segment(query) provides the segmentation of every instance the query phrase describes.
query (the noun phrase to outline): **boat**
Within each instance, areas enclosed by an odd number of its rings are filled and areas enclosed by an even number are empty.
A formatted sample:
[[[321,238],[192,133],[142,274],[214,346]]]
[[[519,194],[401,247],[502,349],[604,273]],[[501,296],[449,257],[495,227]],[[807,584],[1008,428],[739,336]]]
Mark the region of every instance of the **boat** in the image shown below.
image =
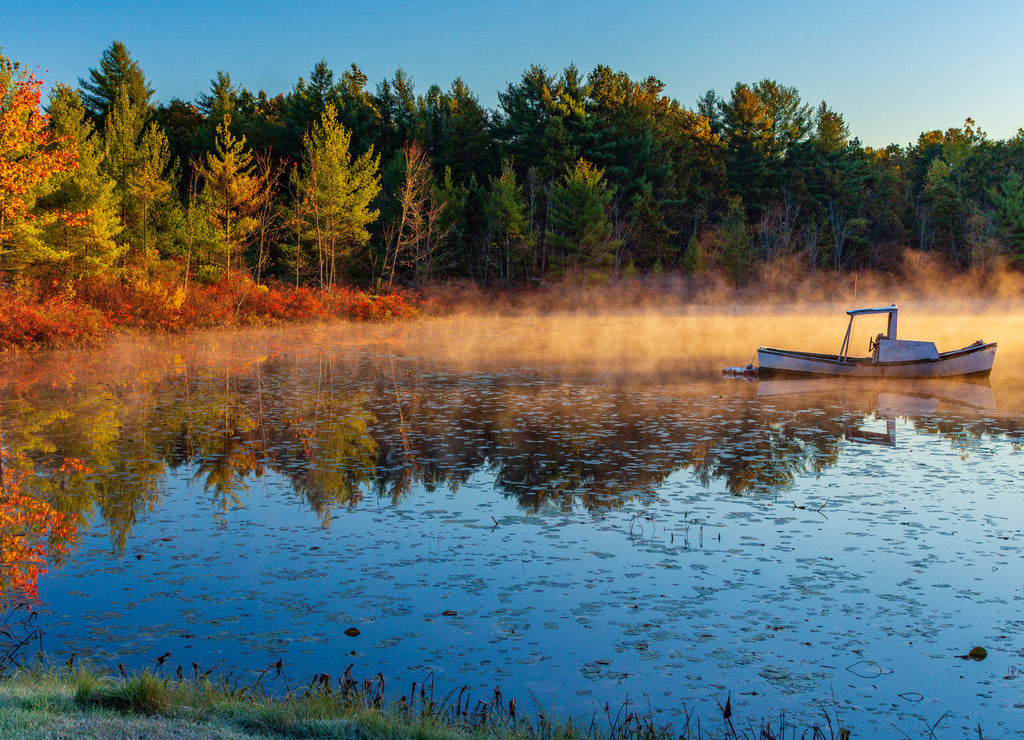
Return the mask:
[[[934,342],[898,339],[897,334],[898,307],[894,304],[886,307],[847,310],[850,319],[839,355],[824,354],[760,347],[757,352],[758,363],[757,378],[767,378],[783,376],[826,376],[860,378],[984,378],[991,373],[997,345],[980,340],[960,349],[939,353]],[[869,341],[869,357],[850,357],[850,340],[855,317],[872,314],[888,314],[887,330]]]

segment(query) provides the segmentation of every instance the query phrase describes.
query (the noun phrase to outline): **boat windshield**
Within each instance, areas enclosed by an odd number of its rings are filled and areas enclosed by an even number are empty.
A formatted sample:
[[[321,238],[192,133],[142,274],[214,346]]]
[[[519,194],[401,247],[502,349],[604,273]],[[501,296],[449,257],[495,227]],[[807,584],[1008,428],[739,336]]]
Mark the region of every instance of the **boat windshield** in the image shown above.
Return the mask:
[[[892,339],[896,339],[897,323],[897,314],[898,310],[896,305],[893,304],[887,307],[854,309],[847,311],[850,319],[839,355],[839,360],[842,361],[846,360],[849,352],[853,323],[856,316],[870,314],[879,314],[883,313],[888,314],[888,323],[885,338]]]

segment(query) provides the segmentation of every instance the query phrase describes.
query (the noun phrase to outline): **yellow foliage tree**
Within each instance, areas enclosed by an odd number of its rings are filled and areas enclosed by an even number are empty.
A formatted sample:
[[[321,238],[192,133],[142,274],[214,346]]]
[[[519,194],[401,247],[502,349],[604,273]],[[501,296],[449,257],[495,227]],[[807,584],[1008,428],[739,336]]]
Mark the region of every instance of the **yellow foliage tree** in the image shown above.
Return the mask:
[[[204,181],[204,195],[210,208],[209,221],[217,233],[224,248],[224,267],[229,273],[232,267],[232,254],[239,254],[258,224],[256,215],[268,186],[268,181],[257,172],[251,151],[245,151],[246,138],[236,139],[230,131],[230,116],[225,114],[222,123],[218,125],[214,152],[207,154],[205,164],[199,171]]]

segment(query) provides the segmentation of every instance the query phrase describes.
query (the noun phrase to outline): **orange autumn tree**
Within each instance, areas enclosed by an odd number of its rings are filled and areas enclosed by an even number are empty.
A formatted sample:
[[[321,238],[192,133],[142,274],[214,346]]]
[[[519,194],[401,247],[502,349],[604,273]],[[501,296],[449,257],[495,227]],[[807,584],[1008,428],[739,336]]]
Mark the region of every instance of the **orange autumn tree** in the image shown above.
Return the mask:
[[[54,175],[71,170],[77,166],[77,151],[48,128],[48,118],[40,109],[42,81],[27,73],[19,63],[13,63],[0,53],[0,270],[9,266],[7,256],[16,250],[25,252],[18,261],[21,265],[31,261],[30,252],[40,244],[39,228],[32,210],[40,190]],[[59,214],[59,218],[77,218],[79,214]]]

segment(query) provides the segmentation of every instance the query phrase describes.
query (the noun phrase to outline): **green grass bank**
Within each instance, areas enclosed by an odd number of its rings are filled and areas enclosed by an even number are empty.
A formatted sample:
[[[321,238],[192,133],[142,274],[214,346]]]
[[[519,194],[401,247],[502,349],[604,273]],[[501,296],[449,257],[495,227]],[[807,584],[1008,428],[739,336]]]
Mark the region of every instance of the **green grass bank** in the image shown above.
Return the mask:
[[[166,678],[153,672],[111,678],[83,668],[61,670],[34,668],[0,677],[0,737],[24,740],[146,739],[151,740],[330,738],[341,740],[636,740],[668,740],[822,738],[843,740],[852,736],[838,725],[838,717],[823,713],[821,725],[806,727],[739,722],[725,706],[721,715],[706,723],[691,714],[682,725],[659,725],[648,716],[623,706],[585,719],[552,718],[537,710],[525,713],[498,691],[486,701],[458,690],[437,698],[429,685],[413,684],[411,694],[385,703],[382,680],[356,682],[347,673],[335,680],[323,673],[281,697],[270,697],[257,684],[241,687],[227,679],[203,677]]]

